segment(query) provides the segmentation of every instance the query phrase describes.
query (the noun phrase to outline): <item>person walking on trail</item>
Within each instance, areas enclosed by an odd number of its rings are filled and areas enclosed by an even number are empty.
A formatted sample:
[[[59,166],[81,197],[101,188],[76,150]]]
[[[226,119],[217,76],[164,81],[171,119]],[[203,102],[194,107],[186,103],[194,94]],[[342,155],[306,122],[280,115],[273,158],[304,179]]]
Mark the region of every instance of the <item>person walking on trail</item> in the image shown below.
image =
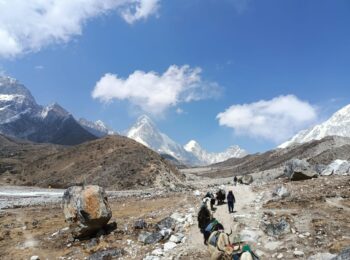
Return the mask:
[[[236,175],[235,177],[234,175],[233,182],[234,186],[236,186],[238,180]]]
[[[229,213],[233,213],[234,207],[235,199],[234,195],[232,191],[229,191],[227,197],[227,201]]]

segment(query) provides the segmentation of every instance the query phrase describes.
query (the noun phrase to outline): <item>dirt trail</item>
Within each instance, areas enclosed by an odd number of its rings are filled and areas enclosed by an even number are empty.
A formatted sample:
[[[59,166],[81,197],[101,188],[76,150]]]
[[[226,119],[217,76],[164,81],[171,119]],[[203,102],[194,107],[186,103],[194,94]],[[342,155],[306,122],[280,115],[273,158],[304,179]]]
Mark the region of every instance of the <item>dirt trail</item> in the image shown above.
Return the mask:
[[[240,232],[239,222],[235,222],[234,219],[236,217],[245,217],[250,216],[255,209],[252,208],[252,204],[256,199],[258,195],[252,191],[250,186],[242,185],[232,186],[234,185],[225,185],[226,195],[229,190],[233,190],[236,200],[236,202],[234,207],[235,213],[229,215],[227,204],[216,206],[216,210],[213,215],[224,227],[227,232],[233,231],[232,238]],[[203,236],[200,232],[196,222],[196,225],[193,225],[189,233],[188,241],[188,251],[197,251],[206,252],[206,247],[203,242]],[[202,193],[205,194],[208,190],[202,190]],[[253,220],[249,217],[249,221]],[[197,209],[198,207],[201,205],[197,205]]]

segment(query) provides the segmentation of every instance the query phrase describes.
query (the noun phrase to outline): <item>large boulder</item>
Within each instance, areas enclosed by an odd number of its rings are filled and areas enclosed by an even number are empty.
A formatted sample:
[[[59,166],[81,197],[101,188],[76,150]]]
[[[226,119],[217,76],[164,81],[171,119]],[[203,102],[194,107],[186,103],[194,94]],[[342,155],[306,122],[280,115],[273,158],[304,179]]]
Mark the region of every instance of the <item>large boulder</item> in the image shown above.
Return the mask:
[[[64,213],[66,221],[69,225],[73,237],[78,238],[87,237],[93,235],[105,227],[112,216],[112,213],[104,189],[95,185],[83,186],[85,187],[77,186],[70,187],[64,192],[63,199],[63,203]]]
[[[242,176],[241,182],[243,183],[241,184],[249,185],[253,182],[253,178],[252,175],[247,174],[247,175]]]
[[[350,170],[350,164],[348,161],[344,160],[339,160],[339,159],[334,161],[325,168],[320,174],[326,176],[334,174],[335,175],[345,175],[349,174]]]
[[[307,170],[311,168],[310,164],[307,161],[303,160],[296,159],[292,159],[286,162],[284,170],[284,174],[290,179],[293,174],[295,169],[299,170],[299,171],[303,170],[303,171]]]
[[[315,178],[319,177],[318,176],[317,172],[316,172],[312,170],[303,170],[297,169],[296,171],[295,169],[290,179],[292,181],[300,181]]]
[[[318,174],[314,168],[307,161],[303,160],[295,159],[291,159],[293,160],[288,161],[285,166],[284,173],[290,180],[295,181],[305,180],[318,177]]]

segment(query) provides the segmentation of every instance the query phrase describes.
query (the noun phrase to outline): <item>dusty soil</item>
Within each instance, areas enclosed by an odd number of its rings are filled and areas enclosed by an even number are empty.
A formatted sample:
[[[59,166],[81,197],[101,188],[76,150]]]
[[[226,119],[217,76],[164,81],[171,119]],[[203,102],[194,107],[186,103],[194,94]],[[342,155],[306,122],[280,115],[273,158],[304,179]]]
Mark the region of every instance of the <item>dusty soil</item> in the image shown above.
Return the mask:
[[[175,209],[181,213],[181,209],[189,209],[194,203],[193,197],[185,194],[169,194],[155,198],[125,198],[115,199],[111,201],[113,217],[110,223],[114,221],[117,222],[117,228],[113,230],[108,234],[98,238],[95,246],[91,240],[79,241],[74,241],[68,232],[62,231],[57,234],[57,231],[64,229],[67,226],[65,222],[62,210],[59,206],[22,208],[3,211],[0,214],[1,225],[0,228],[0,259],[28,259],[33,255],[38,255],[42,259],[58,259],[59,257],[75,259],[83,259],[93,253],[102,249],[106,249],[123,248],[126,252],[122,259],[140,259],[148,252],[154,249],[155,245],[144,246],[137,242],[139,231],[133,230],[133,224],[137,219],[142,218],[151,226],[160,220],[172,214]]]
[[[0,215],[0,259],[27,259],[32,255],[38,255],[45,259],[57,259],[61,257],[76,259],[81,259],[95,252],[105,248],[121,248],[126,251],[122,259],[141,259],[161,245],[144,245],[137,241],[139,231],[135,231],[132,227],[135,220],[142,218],[152,225],[175,212],[188,212],[192,207],[197,213],[203,196],[208,190],[217,190],[220,185],[225,185],[225,189],[234,191],[237,202],[235,206],[236,213],[229,214],[226,204],[217,207],[214,215],[224,226],[227,232],[234,230],[230,240],[241,239],[247,242],[262,259],[291,259],[306,259],[310,256],[320,252],[328,252],[336,254],[350,245],[350,176],[329,176],[311,180],[296,182],[290,182],[284,179],[279,179],[263,185],[242,185],[234,186],[225,179],[210,180],[206,182],[205,178],[198,182],[197,189],[201,192],[201,196],[195,196],[193,192],[173,193],[164,193],[149,199],[145,196],[113,199],[111,203],[113,211],[113,221],[117,221],[117,227],[108,234],[97,238],[95,245],[92,239],[84,241],[73,241],[67,231],[62,231],[55,235],[52,235],[66,227],[63,217],[62,209],[56,206],[21,208],[2,211]],[[186,242],[181,244],[172,251],[173,259],[211,259],[203,242],[203,238],[197,227],[197,222],[191,228],[184,231],[187,238]],[[285,218],[290,227],[282,234],[277,236],[265,234],[263,221],[275,222]],[[291,194],[284,198],[272,196],[273,191],[282,184]],[[297,258],[294,254],[297,250],[302,251],[303,255]]]

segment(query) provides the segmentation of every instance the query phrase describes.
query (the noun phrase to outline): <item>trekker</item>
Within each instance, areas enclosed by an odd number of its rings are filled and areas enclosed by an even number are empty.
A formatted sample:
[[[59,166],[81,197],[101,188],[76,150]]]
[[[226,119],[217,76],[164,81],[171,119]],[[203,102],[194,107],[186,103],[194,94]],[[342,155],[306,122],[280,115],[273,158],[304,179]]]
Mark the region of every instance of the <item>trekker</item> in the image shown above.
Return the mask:
[[[227,201],[229,213],[233,213],[234,207],[235,199],[234,195],[232,191],[229,191],[227,197]]]
[[[238,185],[237,184],[237,180],[238,182],[237,176],[234,176],[233,181],[234,186]]]

